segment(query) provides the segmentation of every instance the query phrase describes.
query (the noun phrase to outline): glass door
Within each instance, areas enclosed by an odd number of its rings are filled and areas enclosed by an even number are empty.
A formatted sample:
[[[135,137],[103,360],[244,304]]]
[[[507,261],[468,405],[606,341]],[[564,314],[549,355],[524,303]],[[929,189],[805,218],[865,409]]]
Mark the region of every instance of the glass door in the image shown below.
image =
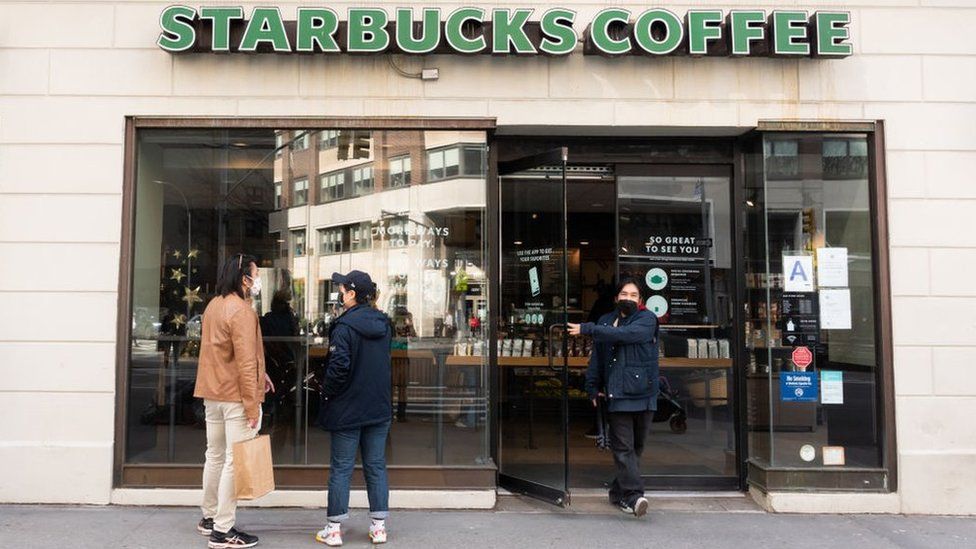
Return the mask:
[[[501,307],[498,332],[496,366],[499,376],[499,484],[508,490],[533,496],[557,505],[568,505],[568,392],[571,355],[564,328],[569,319],[571,290],[569,273],[574,260],[567,241],[567,148],[559,148],[540,154],[499,163],[500,205]]]
[[[738,488],[738,453],[735,423],[735,352],[738,337],[733,316],[736,292],[735,257],[733,242],[730,173],[728,166],[649,166],[631,165],[617,167],[618,271],[621,277],[632,277],[642,281],[647,307],[658,316],[661,328],[661,389],[650,445],[642,463],[649,487],[670,488]]]

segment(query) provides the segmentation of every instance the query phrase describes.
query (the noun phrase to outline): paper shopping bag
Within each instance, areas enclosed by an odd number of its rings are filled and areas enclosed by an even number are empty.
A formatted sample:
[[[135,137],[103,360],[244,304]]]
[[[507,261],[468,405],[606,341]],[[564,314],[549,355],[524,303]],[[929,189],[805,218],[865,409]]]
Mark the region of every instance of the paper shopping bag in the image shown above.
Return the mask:
[[[233,448],[234,476],[236,496],[238,500],[249,500],[256,499],[271,492],[275,489],[270,441],[269,435],[260,435],[250,440],[236,443]]]

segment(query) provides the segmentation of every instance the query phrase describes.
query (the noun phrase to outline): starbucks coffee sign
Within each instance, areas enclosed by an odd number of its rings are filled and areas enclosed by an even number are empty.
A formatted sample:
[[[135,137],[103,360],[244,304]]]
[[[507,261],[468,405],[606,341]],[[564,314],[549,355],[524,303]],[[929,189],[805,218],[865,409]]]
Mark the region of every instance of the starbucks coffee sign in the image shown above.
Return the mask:
[[[580,34],[576,11],[555,7],[539,13],[530,8],[494,8],[464,7],[447,11],[436,8],[396,8],[392,13],[380,8],[349,8],[343,17],[330,7],[298,7],[295,19],[287,21],[278,7],[256,7],[248,14],[239,6],[192,7],[176,5],[165,8],[160,16],[159,47],[168,52],[213,52],[329,54],[350,53],[542,55],[561,56],[573,53],[581,40],[584,54],[621,55],[763,56],[843,58],[852,54],[849,31],[850,13],[845,11],[747,10],[691,9],[682,17],[667,9],[653,8],[638,12],[612,7],[599,11]]]

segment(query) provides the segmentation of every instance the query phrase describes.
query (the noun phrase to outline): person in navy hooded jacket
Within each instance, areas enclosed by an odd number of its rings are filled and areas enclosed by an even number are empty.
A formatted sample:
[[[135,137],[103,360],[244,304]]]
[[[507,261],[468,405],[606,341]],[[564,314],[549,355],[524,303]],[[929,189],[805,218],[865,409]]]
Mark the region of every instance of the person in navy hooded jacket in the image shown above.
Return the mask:
[[[615,295],[616,311],[602,315],[596,323],[569,324],[568,334],[573,335],[589,335],[593,340],[593,348],[586,373],[586,390],[594,406],[598,405],[598,398],[605,398],[607,402],[610,443],[616,470],[616,476],[609,489],[610,502],[625,512],[641,517],[647,513],[648,501],[644,496],[644,486],[640,471],[640,460],[652,422],[658,394],[658,317],[642,306],[639,282],[628,277],[620,281]]]
[[[388,516],[388,486],[385,451],[392,415],[391,392],[391,345],[392,329],[389,317],[372,306],[369,301],[375,297],[376,287],[368,274],[354,269],[346,275],[334,273],[331,281],[338,286],[338,295],[344,311],[332,324],[329,334],[329,353],[323,381],[322,404],[318,418],[318,425],[331,433],[331,466],[328,487],[327,526],[316,534],[316,540],[330,546],[342,545],[341,523],[348,518],[350,483],[358,448],[361,453],[364,476],[366,480],[371,522],[369,537],[373,543],[384,543],[387,538],[385,521]]]

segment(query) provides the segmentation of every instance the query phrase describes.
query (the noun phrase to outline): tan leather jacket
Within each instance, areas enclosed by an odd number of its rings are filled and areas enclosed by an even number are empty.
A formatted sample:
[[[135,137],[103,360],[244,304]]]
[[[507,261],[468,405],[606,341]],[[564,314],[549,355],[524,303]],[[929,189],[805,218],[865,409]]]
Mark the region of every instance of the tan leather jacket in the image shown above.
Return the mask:
[[[265,375],[264,351],[259,319],[249,303],[234,293],[224,297],[218,296],[211,300],[204,312],[202,323],[202,334],[199,360],[194,397],[229,402],[242,402],[248,419],[257,419],[260,415],[260,404],[264,401]]]

